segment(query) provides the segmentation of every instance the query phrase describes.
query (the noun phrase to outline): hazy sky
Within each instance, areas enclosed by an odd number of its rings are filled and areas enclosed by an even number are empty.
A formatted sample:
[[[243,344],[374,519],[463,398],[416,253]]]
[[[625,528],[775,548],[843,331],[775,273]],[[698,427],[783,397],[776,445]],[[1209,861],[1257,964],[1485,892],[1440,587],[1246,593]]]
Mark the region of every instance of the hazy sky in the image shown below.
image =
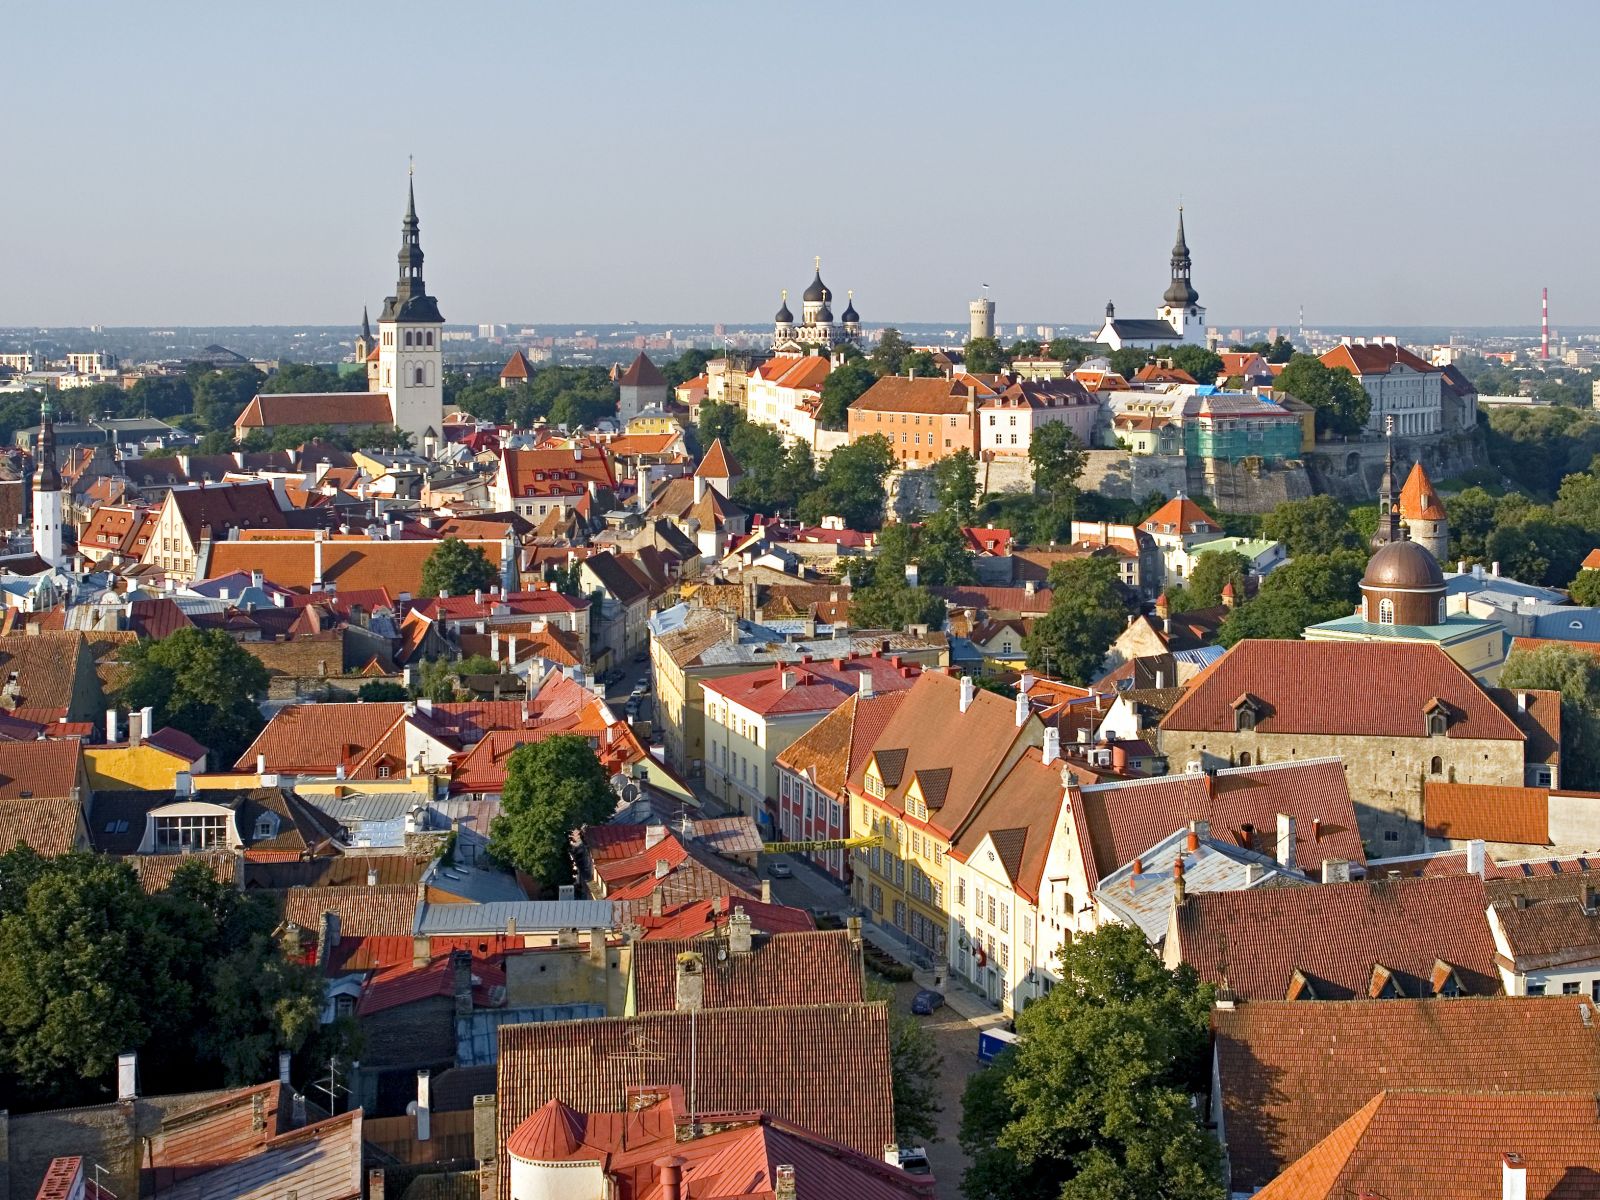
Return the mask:
[[[1292,321],[1301,302],[1311,326],[1533,323],[1548,284],[1554,324],[1599,324],[1595,50],[1600,4],[1486,1],[1325,3],[829,3],[343,3],[11,0],[4,82],[11,148],[0,210],[0,324],[353,323],[392,289],[408,154],[413,154],[429,286],[450,322],[768,321],[782,289],[804,290],[815,254],[840,301],[850,287],[865,321],[965,321],[966,303],[987,281],[1002,322],[1092,322],[1112,297],[1123,315],[1149,315],[1165,284],[1178,200],[1185,203],[1196,285],[1215,326]]]

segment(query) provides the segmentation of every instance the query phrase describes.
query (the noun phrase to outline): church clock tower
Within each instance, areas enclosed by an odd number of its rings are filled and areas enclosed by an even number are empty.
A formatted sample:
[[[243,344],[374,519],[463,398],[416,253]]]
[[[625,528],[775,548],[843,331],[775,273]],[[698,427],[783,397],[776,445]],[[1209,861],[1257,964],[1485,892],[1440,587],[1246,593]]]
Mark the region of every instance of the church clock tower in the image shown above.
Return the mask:
[[[395,426],[413,435],[413,448],[421,453],[430,437],[436,446],[442,442],[443,417],[442,318],[435,299],[426,293],[413,187],[408,183],[408,206],[403,220],[398,279],[395,294],[387,298],[378,323],[377,388],[389,396]]]
[[[32,524],[33,548],[36,555],[52,566],[61,566],[64,554],[64,509],[61,478],[55,459],[55,443],[50,402],[47,395],[41,406],[41,423],[35,446],[35,470],[32,482]]]

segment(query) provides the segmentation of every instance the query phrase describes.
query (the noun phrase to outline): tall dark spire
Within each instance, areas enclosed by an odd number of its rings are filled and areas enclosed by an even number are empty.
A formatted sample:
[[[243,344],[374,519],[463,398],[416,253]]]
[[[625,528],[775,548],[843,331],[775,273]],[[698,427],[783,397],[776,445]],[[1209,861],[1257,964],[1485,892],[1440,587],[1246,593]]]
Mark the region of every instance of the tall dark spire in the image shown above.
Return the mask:
[[[1385,421],[1387,444],[1385,466],[1379,489],[1379,519],[1372,541],[1373,548],[1402,540],[1398,499],[1396,492],[1394,461],[1394,420],[1391,414]]]
[[[361,338],[368,342],[372,342],[372,337],[367,307],[364,304],[363,311],[363,317],[361,331]]]
[[[435,300],[427,294],[423,273],[424,256],[420,246],[419,221],[416,212],[413,178],[408,178],[408,204],[402,224],[402,243],[398,256],[399,272],[395,294],[387,299],[379,322],[401,321],[421,323],[444,323]]]
[[[1197,304],[1199,297],[1191,282],[1191,257],[1186,241],[1182,206],[1179,210],[1177,234],[1171,257],[1171,281],[1163,297],[1164,302],[1169,306],[1186,308]]]
[[[35,461],[36,467],[33,479],[34,491],[61,491],[62,483],[55,457],[55,440],[52,421],[52,407],[47,393],[41,401],[41,425],[35,441]]]

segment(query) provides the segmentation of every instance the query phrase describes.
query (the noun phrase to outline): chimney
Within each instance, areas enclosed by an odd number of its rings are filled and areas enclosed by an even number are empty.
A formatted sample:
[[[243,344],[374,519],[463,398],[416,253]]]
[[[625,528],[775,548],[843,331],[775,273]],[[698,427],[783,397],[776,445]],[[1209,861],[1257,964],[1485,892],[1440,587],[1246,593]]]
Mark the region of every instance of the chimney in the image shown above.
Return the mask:
[[[781,671],[781,687],[784,692],[791,691],[798,681],[798,672],[786,669]]]
[[[500,631],[497,629],[491,632],[491,660],[499,663],[501,655],[501,650]]]
[[[291,1081],[291,1054],[287,1051],[279,1051],[279,1083],[287,1088]]]
[[[313,545],[313,569],[312,590],[319,590],[323,581],[323,544],[324,534],[322,529],[315,530]]]
[[[704,499],[707,485],[705,477],[696,474],[693,479],[693,502],[697,504]]]
[[[1277,829],[1276,858],[1280,865],[1288,869],[1296,869],[1296,822],[1294,817],[1280,813],[1277,817]]]
[[[498,1156],[497,1102],[495,1094],[481,1094],[473,1097],[473,1155],[482,1166],[494,1162]]]
[[[117,1098],[119,1102],[133,1102],[137,1097],[137,1054],[133,1052],[126,1052],[118,1055],[117,1066]]]
[[[307,1121],[305,1096],[301,1093],[294,1092],[291,1099],[291,1128],[297,1129],[303,1127]]]
[[[1136,878],[1142,874],[1142,859],[1137,857],[1132,861],[1131,868],[1131,875]]]
[[[266,758],[264,754],[258,754],[256,758],[256,775],[261,776],[266,774]]]
[[[1175,905],[1181,905],[1185,902],[1186,894],[1185,874],[1182,856],[1178,855],[1175,859],[1173,867],[1173,901]]]
[[[1520,1154],[1513,1152],[1505,1152],[1502,1161],[1502,1200],[1527,1200],[1527,1171],[1525,1161]]]
[[[1014,717],[1015,725],[1019,728],[1026,724],[1031,711],[1027,696],[1019,692],[1015,700],[1015,707]]]
[[[590,964],[595,966],[604,968],[606,961],[607,942],[604,928],[594,927],[589,930],[589,938],[588,943]]]
[[[415,1103],[416,1137],[417,1142],[426,1142],[430,1140],[431,1122],[430,1071],[426,1069],[417,1071],[416,1082],[417,1095]]]
[[[1526,713],[1528,704],[1528,694],[1524,691],[1518,691],[1516,694],[1518,713]]]
[[[379,874],[377,867],[375,865],[369,867],[367,873],[367,886],[372,887],[378,886]]]
[[[1185,839],[1185,853],[1194,854],[1199,850],[1200,844],[1200,834],[1192,827],[1188,832]]]
[[[871,669],[865,669],[857,673],[857,687],[858,695],[864,699],[871,699],[875,693],[875,684]]]
[[[367,1200],[386,1200],[387,1195],[385,1173],[384,1168],[370,1168],[367,1172]]]
[[[959,689],[959,711],[964,714],[973,703],[975,696],[975,690],[973,682],[970,677],[964,676],[960,678]]]
[[[1314,818],[1312,835],[1313,837],[1313,843],[1320,843],[1322,835],[1322,823],[1320,818]]]
[[[1499,577],[1501,573],[1501,565],[1499,561],[1495,561],[1491,563],[1491,575],[1494,577]]]
[[[702,956],[692,951],[684,951],[677,956],[675,986],[676,1011],[698,1012],[702,1009],[704,990],[704,962]]]
[[[797,1192],[795,1167],[791,1164],[780,1164],[775,1167],[774,1197],[778,1200],[796,1200]]]
[[[1048,766],[1056,762],[1060,757],[1060,732],[1058,726],[1045,726],[1042,754],[1043,764]]]
[[[1486,870],[1485,843],[1481,838],[1468,841],[1466,848],[1466,863],[1468,872],[1483,877]]]
[[[130,740],[136,745],[148,738],[153,731],[153,706],[146,706],[140,709],[138,727],[136,732],[130,728]]]
[[[654,870],[654,877],[657,879],[665,878],[671,872],[671,866],[665,858],[656,860]]]
[[[451,952],[450,960],[456,1018],[467,1018],[471,1016],[473,1004],[473,969],[472,956],[470,950],[458,949]]]
[[[661,917],[663,914],[663,904],[661,892],[658,889],[651,892],[649,899],[649,907],[650,915],[654,917]]]
[[[645,830],[644,845],[647,850],[652,848],[661,842],[667,834],[667,828],[664,824],[654,823],[646,826]]]
[[[728,935],[730,952],[736,954],[749,954],[752,948],[751,920],[742,906],[736,906],[728,922]]]
[[[413,939],[413,946],[412,965],[414,970],[419,970],[425,968],[431,959],[431,943],[429,937],[422,935],[415,935]]]
[[[681,1200],[681,1189],[682,1169],[687,1161],[681,1157],[674,1155],[657,1160],[655,1164],[658,1170],[659,1189],[661,1200]]]
[[[186,797],[193,795],[193,781],[191,773],[187,771],[180,771],[175,773],[174,782],[174,792],[176,796]]]
[[[107,744],[113,744],[118,741],[119,727],[118,714],[115,708],[108,708],[105,713],[105,735]]]
[[[1031,672],[1025,671],[1020,675],[1019,686],[1019,692],[1023,694],[1031,693],[1035,680],[1034,676]]]
[[[575,899],[575,884],[565,884],[558,887],[558,900],[563,901],[571,901]]]
[[[1321,881],[1325,884],[1346,882],[1350,882],[1350,865],[1347,860],[1339,859],[1325,859],[1322,863]]]

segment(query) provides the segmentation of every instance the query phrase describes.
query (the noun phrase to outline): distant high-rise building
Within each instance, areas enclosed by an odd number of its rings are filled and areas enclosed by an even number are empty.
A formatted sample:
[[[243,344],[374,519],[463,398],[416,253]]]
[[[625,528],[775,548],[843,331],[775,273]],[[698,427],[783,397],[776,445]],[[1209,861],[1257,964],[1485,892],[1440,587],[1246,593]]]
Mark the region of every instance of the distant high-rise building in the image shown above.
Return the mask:
[[[971,340],[995,338],[995,302],[986,296],[969,303],[970,335]]]

